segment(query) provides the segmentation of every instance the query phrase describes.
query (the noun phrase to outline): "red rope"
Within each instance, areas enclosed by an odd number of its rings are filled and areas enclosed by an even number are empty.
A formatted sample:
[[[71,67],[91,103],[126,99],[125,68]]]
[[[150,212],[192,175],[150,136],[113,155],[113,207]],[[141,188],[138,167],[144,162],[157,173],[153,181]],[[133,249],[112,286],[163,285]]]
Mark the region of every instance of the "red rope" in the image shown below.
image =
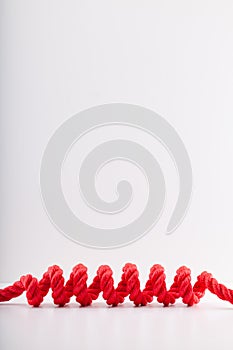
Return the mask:
[[[204,295],[206,289],[220,298],[233,304],[233,290],[228,289],[223,285],[218,283],[216,279],[208,272],[203,272],[197,277],[197,281],[192,288],[191,281],[191,271],[187,267],[183,266],[178,269],[175,276],[174,281],[169,290],[166,287],[164,268],[160,265],[153,265],[150,270],[149,278],[143,290],[140,289],[139,274],[136,265],[128,263],[123,267],[123,274],[117,288],[114,288],[113,272],[109,266],[103,265],[98,268],[97,274],[89,287],[87,285],[87,268],[81,264],[75,265],[66,284],[60,267],[56,265],[49,267],[40,281],[31,275],[22,276],[19,280],[12,285],[0,290],[0,302],[7,301],[20,295],[25,291],[29,305],[39,306],[51,287],[52,291],[52,297],[56,305],[63,306],[68,303],[73,295],[76,296],[76,301],[83,306],[91,305],[92,301],[97,299],[100,293],[103,292],[103,297],[106,301],[108,305],[116,306],[124,301],[127,296],[136,306],[145,305],[152,302],[153,298],[156,297],[158,302],[167,306],[175,303],[176,299],[181,298],[184,304],[191,306],[198,303]]]

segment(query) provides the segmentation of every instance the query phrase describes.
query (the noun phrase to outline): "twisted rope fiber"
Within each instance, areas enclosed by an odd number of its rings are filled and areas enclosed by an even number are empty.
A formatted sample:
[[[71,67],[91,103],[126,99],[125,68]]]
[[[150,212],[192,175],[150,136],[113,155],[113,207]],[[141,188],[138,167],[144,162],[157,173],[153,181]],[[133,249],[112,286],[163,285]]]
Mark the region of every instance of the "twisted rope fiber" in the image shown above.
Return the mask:
[[[36,278],[29,274],[22,277],[12,285],[0,290],[0,302],[6,301],[19,296],[26,290],[27,304],[38,307],[42,302],[51,287],[53,300],[56,305],[63,306],[69,302],[71,297],[75,296],[78,303],[82,306],[87,306],[99,297],[100,293],[103,292],[103,297],[108,305],[115,306],[122,304],[127,296],[137,306],[144,306],[152,302],[154,297],[165,306],[175,303],[176,299],[181,298],[184,304],[191,306],[198,303],[205,293],[207,289],[221,299],[228,301],[233,304],[233,291],[221,284],[209,273],[205,271],[198,276],[194,286],[191,285],[191,273],[190,269],[184,266],[180,267],[176,272],[173,283],[168,290],[166,286],[164,268],[158,264],[152,266],[150,270],[149,278],[143,290],[140,289],[139,274],[136,265],[128,263],[122,269],[123,273],[118,286],[114,288],[113,272],[109,266],[103,265],[98,268],[97,273],[89,287],[87,285],[88,274],[87,273],[87,267],[80,263],[74,267],[67,282],[65,283],[62,269],[56,265],[49,267],[39,282]]]

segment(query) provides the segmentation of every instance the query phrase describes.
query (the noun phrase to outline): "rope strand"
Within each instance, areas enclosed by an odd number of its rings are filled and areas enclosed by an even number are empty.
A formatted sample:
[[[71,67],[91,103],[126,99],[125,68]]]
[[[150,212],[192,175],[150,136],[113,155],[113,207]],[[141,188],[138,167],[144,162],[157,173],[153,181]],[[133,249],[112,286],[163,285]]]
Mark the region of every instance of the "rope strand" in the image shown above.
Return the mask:
[[[140,287],[139,273],[135,264],[128,263],[122,268],[123,272],[121,280],[116,288],[114,288],[113,272],[110,267],[106,265],[102,265],[98,268],[97,273],[89,287],[87,285],[88,275],[86,266],[79,264],[74,267],[67,282],[65,283],[62,269],[56,265],[49,267],[39,282],[36,278],[29,274],[22,277],[12,285],[0,290],[0,302],[8,301],[19,296],[25,291],[28,304],[37,307],[43,302],[43,299],[51,288],[54,304],[62,306],[70,302],[70,297],[75,296],[78,303],[82,306],[87,306],[97,299],[102,291],[103,298],[108,305],[115,306],[122,304],[127,296],[137,306],[144,306],[152,302],[156,296],[158,302],[166,306],[173,305],[178,298],[182,298],[183,303],[189,306],[197,304],[204,295],[206,290],[218,296],[220,299],[225,300],[233,304],[233,291],[221,284],[209,273],[205,271],[200,274],[197,278],[197,282],[192,287],[191,280],[191,273],[190,269],[184,266],[180,267],[176,272],[173,283],[169,289],[167,289],[166,282],[166,276],[164,272],[164,268],[158,264],[152,266],[150,270],[149,278],[143,290]]]

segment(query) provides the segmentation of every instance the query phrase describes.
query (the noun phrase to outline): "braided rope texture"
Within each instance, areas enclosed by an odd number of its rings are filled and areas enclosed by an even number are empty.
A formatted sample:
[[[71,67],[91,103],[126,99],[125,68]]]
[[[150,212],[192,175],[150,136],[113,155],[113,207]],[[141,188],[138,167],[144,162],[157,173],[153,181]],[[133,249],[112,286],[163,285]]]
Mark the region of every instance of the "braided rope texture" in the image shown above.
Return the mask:
[[[158,264],[152,266],[150,270],[149,278],[143,290],[140,289],[139,273],[135,264],[128,263],[122,268],[123,273],[118,286],[114,288],[113,273],[110,267],[106,265],[102,265],[98,268],[97,273],[89,287],[87,285],[88,275],[86,266],[79,264],[74,267],[67,282],[65,283],[62,269],[56,265],[49,267],[39,282],[36,278],[29,274],[22,277],[12,285],[0,290],[0,302],[8,301],[11,299],[20,296],[25,290],[28,304],[37,307],[42,303],[43,299],[47,294],[51,287],[54,304],[62,306],[70,302],[70,297],[75,296],[78,303],[82,306],[87,306],[99,297],[101,292],[108,305],[115,306],[122,304],[127,296],[137,306],[144,306],[153,301],[154,297],[165,306],[175,303],[178,298],[182,298],[183,303],[189,306],[197,304],[204,295],[207,289],[221,299],[229,302],[233,305],[233,291],[221,284],[209,273],[205,271],[198,276],[194,286],[191,285],[191,273],[190,269],[184,266],[180,267],[176,272],[173,283],[168,290],[165,283],[166,278],[163,267]]]

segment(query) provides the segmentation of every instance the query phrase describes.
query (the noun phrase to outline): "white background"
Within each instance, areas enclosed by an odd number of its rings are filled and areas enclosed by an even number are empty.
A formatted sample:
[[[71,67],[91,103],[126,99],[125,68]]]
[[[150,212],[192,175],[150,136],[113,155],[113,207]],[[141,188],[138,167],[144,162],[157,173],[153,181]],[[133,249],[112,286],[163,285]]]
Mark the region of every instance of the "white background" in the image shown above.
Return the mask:
[[[64,269],[65,275],[69,274],[73,265],[80,262],[87,265],[92,277],[100,264],[106,263],[112,266],[117,281],[124,263],[128,261],[136,263],[144,281],[151,265],[158,262],[165,266],[169,282],[179,266],[185,264],[191,268],[195,276],[205,269],[212,272],[216,278],[232,287],[232,259],[233,225],[232,217],[233,179],[232,153],[233,147],[232,127],[233,105],[232,101],[233,85],[233,4],[232,0],[160,1],[48,1],[2,0],[0,13],[1,19],[1,56],[0,69],[1,77],[0,106],[1,112],[0,147],[0,209],[0,281],[12,282],[25,272],[40,277],[49,265],[56,263]],[[164,151],[146,135],[130,130],[116,131],[116,136],[123,133],[147,146],[163,163],[163,169],[166,174],[168,203],[161,219],[153,230],[132,245],[112,250],[95,250],[83,247],[69,240],[55,229],[44,211],[40,196],[39,177],[41,157],[49,139],[58,126],[68,118],[87,107],[110,102],[123,102],[141,105],[154,110],[172,124],[186,145],[192,164],[194,180],[193,197],[187,216],[180,227],[170,237],[164,234],[177,192],[176,174]],[[132,316],[134,309],[122,308],[111,319],[114,325],[114,317],[129,317],[125,325],[130,324],[130,316],[143,318],[144,337],[146,342],[153,329],[147,327],[153,308],[145,311],[136,310],[138,316]],[[219,311],[214,303],[205,310],[207,323],[213,320],[219,324],[233,321],[232,309],[218,317]],[[105,131],[99,135],[88,135],[80,147],[83,155],[109,134]],[[1,306],[1,311],[7,310],[6,317],[21,317],[26,312],[26,322],[30,322],[29,311],[23,307],[19,309],[22,315],[14,314],[13,306]],[[206,326],[198,322],[193,325],[192,320],[189,331],[193,337]],[[111,195],[111,191],[100,192],[111,168],[99,179],[100,193],[104,196]],[[69,174],[65,172],[64,185],[68,194],[72,192]],[[167,330],[171,325],[163,315],[162,321],[153,319],[152,323],[161,322]],[[10,348],[10,336],[5,329],[4,345],[6,349]],[[45,309],[43,315],[48,311],[56,319],[58,310]],[[36,328],[37,317],[42,317],[38,309],[33,315]],[[180,327],[187,322],[183,310]],[[88,310],[86,321],[94,316],[94,312]],[[220,344],[223,335],[218,336],[216,345]],[[82,214],[92,221],[91,213]],[[143,201],[134,208],[139,212]],[[83,349],[90,345],[84,341]],[[111,325],[106,317],[106,327]]]

